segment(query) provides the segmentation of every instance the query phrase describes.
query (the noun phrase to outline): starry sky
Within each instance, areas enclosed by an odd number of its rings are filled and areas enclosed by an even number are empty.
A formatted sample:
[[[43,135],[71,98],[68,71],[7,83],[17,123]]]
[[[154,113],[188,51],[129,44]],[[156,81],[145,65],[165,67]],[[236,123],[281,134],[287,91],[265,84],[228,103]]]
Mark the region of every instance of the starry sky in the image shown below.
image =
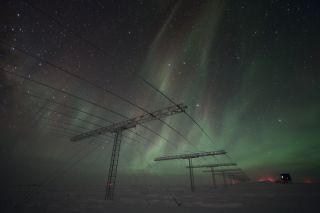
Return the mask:
[[[317,1],[291,1],[287,0],[253,1],[201,1],[175,1],[171,0],[147,1],[92,1],[86,0],[60,1],[11,1],[2,2],[0,12],[0,66],[1,166],[7,171],[4,180],[20,179],[36,183],[54,171],[64,167],[66,171],[60,176],[61,181],[79,174],[85,179],[103,181],[111,154],[112,134],[74,143],[69,140],[73,135],[143,114],[142,110],[103,90],[108,90],[151,112],[173,104],[141,80],[141,76],[177,103],[183,103],[188,106],[188,112],[210,136],[212,141],[183,112],[163,119],[184,137],[157,120],[144,124],[159,135],[139,126],[124,133],[119,164],[119,174],[123,177],[142,174],[161,176],[176,175],[186,176],[185,161],[157,162],[152,160],[159,155],[218,150],[226,150],[229,155],[196,159],[195,163],[235,162],[254,180],[265,177],[277,177],[282,172],[288,172],[298,181],[320,179],[320,79],[319,75],[320,47],[320,7]],[[35,82],[41,82],[52,88],[46,87]]]

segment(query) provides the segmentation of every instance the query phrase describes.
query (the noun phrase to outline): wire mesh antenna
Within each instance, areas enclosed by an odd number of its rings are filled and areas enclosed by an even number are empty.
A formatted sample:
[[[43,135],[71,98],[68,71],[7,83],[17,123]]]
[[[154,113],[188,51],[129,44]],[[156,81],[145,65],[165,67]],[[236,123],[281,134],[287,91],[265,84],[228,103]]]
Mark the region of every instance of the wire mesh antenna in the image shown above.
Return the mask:
[[[59,106],[75,111],[80,112],[87,115],[88,116],[93,117],[97,119],[101,120],[108,123],[112,123],[114,122],[98,115],[94,114],[91,113],[70,105],[64,103],[58,102],[52,99],[39,96],[29,92],[30,93],[25,92],[21,92],[21,93],[31,97],[31,98],[35,98],[43,101],[47,101],[46,100]],[[138,136],[146,141],[150,140],[135,131],[129,130],[128,130],[130,132]],[[83,129],[90,130],[90,129],[77,126]],[[70,124],[68,125],[71,126],[76,126],[78,125]],[[141,142],[137,141],[135,141],[139,143]],[[86,121],[86,123],[90,123],[88,122]],[[131,140],[133,140],[132,137]],[[73,118],[76,119],[78,118]],[[49,118],[48,120],[50,120]],[[126,137],[125,135],[124,137]]]
[[[97,85],[89,80],[78,75],[70,71],[50,62],[51,61],[44,60],[43,58],[39,57],[35,54],[32,54],[20,48],[16,47],[14,47],[10,44],[6,42],[2,41],[0,41],[2,44],[18,50],[23,53],[28,55],[38,60],[40,60],[49,65],[67,74],[92,86],[105,92],[110,94],[131,105],[134,106],[139,109],[146,113],[150,113],[147,110],[127,99],[107,89],[102,86]],[[72,29],[68,26],[64,24],[60,21],[46,12],[46,11],[38,7],[26,0],[23,1],[32,8],[53,21],[55,23],[61,27],[66,30],[72,35],[78,39],[82,40],[90,46],[97,50],[105,55],[108,55],[106,50],[96,45],[85,38],[78,32]],[[194,146],[191,141],[187,139],[187,138],[176,129],[164,121],[158,118],[159,122],[160,121],[189,143]],[[194,120],[193,120],[191,116],[187,114],[199,127],[200,128],[204,131],[200,125]],[[154,134],[156,134],[161,137],[160,135],[153,131]],[[145,129],[146,127],[142,125]],[[151,131],[150,128],[149,131]]]
[[[2,71],[10,75],[12,75],[25,80],[41,86],[59,92],[76,99],[87,103],[92,105],[98,108],[105,110],[105,111],[113,113],[110,109],[106,107],[91,101],[79,96],[66,91],[61,89],[59,89],[45,83],[29,78],[21,74],[20,74],[6,70],[7,69],[0,68]],[[140,124],[140,127],[141,126],[154,134],[161,138],[168,143],[173,146],[174,146],[173,142],[164,137],[155,131],[148,127],[143,124]],[[123,118],[124,118],[128,119],[128,117],[119,113],[116,114],[120,116]]]
[[[145,113],[151,115],[152,115],[152,113],[138,105],[127,99],[111,91],[100,85],[98,85],[84,77],[81,76],[74,73],[69,70],[62,67],[40,57],[35,54],[18,47],[14,46],[7,42],[2,40],[0,40],[0,44],[1,44],[10,48],[14,48],[20,52],[30,57],[43,62],[44,63],[74,78],[87,84],[92,86],[92,87],[105,92],[115,97],[116,97],[124,102],[129,104],[139,109]],[[161,122],[168,127],[178,135],[193,146],[195,146],[195,145],[176,129],[166,122],[159,117],[155,116],[153,116],[153,117]],[[103,107],[105,109],[112,113],[124,118],[129,119],[128,117],[120,113],[110,109]],[[169,142],[169,140],[163,137],[151,129],[142,124],[139,124],[143,127],[147,129],[165,140],[165,141]],[[89,103],[99,107],[97,103],[91,103],[93,102]],[[32,81],[33,83],[36,80],[32,80],[27,78],[27,79]],[[76,95],[70,94],[73,98]],[[179,109],[184,111],[184,109],[180,107]],[[174,104],[178,107],[180,105]],[[45,84],[41,83],[39,84],[43,85]]]

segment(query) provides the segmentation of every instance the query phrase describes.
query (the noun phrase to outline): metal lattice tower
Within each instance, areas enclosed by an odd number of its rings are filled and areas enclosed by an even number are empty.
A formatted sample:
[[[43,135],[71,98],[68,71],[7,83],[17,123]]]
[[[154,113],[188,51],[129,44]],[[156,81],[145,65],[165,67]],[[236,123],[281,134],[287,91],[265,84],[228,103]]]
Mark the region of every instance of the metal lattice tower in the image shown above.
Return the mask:
[[[190,170],[189,168],[190,178],[190,184],[191,190],[193,193],[195,189],[194,184],[194,176],[192,164],[192,158],[190,158],[188,159]]]
[[[191,192],[194,192],[195,190],[194,174],[193,169],[196,168],[201,168],[198,166],[193,166],[192,163],[192,159],[201,157],[210,156],[221,155],[226,154],[226,151],[222,150],[218,151],[212,151],[208,152],[194,153],[180,154],[172,156],[162,156],[154,159],[154,161],[174,160],[177,159],[187,159],[189,164],[190,165],[186,167],[189,169],[190,180],[190,184]]]
[[[121,142],[122,130],[118,130],[115,135],[113,147],[111,157],[109,170],[106,185],[105,200],[113,200],[113,196],[115,188],[116,181],[117,169],[119,157]]]
[[[219,163],[217,164],[209,164],[203,165],[187,166],[187,168],[191,169],[189,170],[196,168],[210,168],[209,172],[210,170],[212,174],[212,183],[213,187],[216,187],[216,180],[214,170],[215,172],[214,168],[218,167],[235,166],[238,164],[234,163]],[[224,178],[224,182],[226,181],[225,176],[223,176]]]
[[[214,173],[214,167],[211,168],[212,178],[212,183],[213,187],[217,188],[215,187],[217,187],[216,183],[216,179]]]
[[[82,133],[71,138],[71,141],[77,141],[101,135],[108,132],[115,133],[115,135],[111,157],[106,186],[105,200],[113,200],[117,173],[118,164],[120,151],[122,134],[125,130],[136,127],[138,125],[156,119],[160,120],[162,118],[183,112],[188,108],[184,104],[179,104],[172,106],[150,113],[146,113],[140,116],[120,122],[111,125],[106,127],[102,127],[97,129]]]
[[[225,169],[213,170],[211,167],[211,170],[204,170],[203,172],[211,173],[213,178],[214,177],[218,174],[222,176],[223,181],[225,188],[227,185],[227,177],[231,178],[231,182],[236,179],[240,181],[248,181],[249,179],[246,175],[242,170],[242,169],[237,168],[233,169]]]

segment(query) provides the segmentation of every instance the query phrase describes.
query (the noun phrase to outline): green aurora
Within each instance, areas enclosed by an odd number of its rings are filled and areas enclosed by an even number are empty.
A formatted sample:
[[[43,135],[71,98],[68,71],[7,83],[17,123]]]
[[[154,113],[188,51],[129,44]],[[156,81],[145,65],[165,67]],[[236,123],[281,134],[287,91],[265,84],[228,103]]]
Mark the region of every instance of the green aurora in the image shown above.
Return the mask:
[[[271,175],[277,177],[280,172],[290,172],[301,181],[305,178],[320,179],[320,154],[320,108],[318,64],[319,58],[315,50],[320,48],[317,39],[319,32],[312,24],[304,25],[295,19],[299,14],[293,14],[291,18],[284,15],[281,3],[271,6],[271,3],[235,3],[231,1],[205,1],[199,4],[181,1],[166,1],[162,3],[146,3],[146,7],[159,6],[160,16],[151,15],[143,10],[141,16],[151,21],[146,21],[143,33],[145,33],[144,43],[124,38],[114,47],[109,47],[114,54],[107,61],[101,56],[87,59],[88,51],[80,45],[81,41],[69,39],[63,43],[60,49],[52,43],[47,44],[46,49],[55,50],[56,54],[48,57],[49,61],[55,62],[115,92],[137,104],[151,111],[171,105],[169,101],[143,83],[136,76],[141,75],[177,103],[185,103],[188,107],[188,111],[213,139],[213,143],[183,114],[168,117],[164,120],[181,132],[192,144],[185,140],[160,122],[152,121],[146,125],[173,143],[168,142],[139,126],[131,130],[147,137],[147,142],[129,131],[124,134],[140,143],[124,138],[120,157],[119,174],[133,174],[142,173],[162,176],[171,175],[185,175],[185,161],[153,162],[154,158],[164,154],[171,154],[225,149],[230,157],[196,159],[195,163],[234,161],[253,179]],[[89,143],[97,139],[80,142],[76,144],[69,141],[69,135],[84,131],[76,126],[88,129],[93,129],[108,123],[83,113],[64,108],[56,104],[28,97],[25,91],[60,102],[75,106],[83,111],[114,121],[124,120],[118,116],[68,96],[17,78],[4,74],[2,79],[1,95],[7,102],[1,106],[4,120],[1,129],[3,159],[22,171],[33,167],[41,170],[57,168],[70,158],[71,153],[94,147]],[[44,64],[39,67],[39,62],[16,51],[7,53],[0,65],[10,71],[16,66],[15,71],[27,75],[31,73],[31,77],[105,106],[130,117],[141,114],[141,111],[104,92],[95,89]],[[82,161],[73,170],[87,176],[94,174],[103,179],[107,162],[110,157],[112,139],[103,136],[96,140],[107,140],[111,143],[102,146]],[[114,42],[109,40],[105,41],[97,33],[88,35],[89,40],[102,42],[102,46]],[[66,113],[73,118],[66,118],[61,114],[52,112],[48,109]],[[23,35],[14,34],[8,36],[19,38]],[[114,28],[121,34],[126,30]],[[27,10],[24,16],[33,16]],[[131,29],[126,35],[139,30]],[[92,24],[99,26],[105,24],[100,22]],[[12,84],[14,89],[4,90]],[[126,52],[126,45],[133,49]],[[66,138],[58,131],[66,133]],[[26,40],[22,39],[17,46]],[[136,60],[135,65],[129,63]],[[293,19],[294,24],[288,24]],[[69,123],[71,127],[62,124]],[[70,19],[71,24],[76,20]],[[3,45],[3,52],[7,51]]]

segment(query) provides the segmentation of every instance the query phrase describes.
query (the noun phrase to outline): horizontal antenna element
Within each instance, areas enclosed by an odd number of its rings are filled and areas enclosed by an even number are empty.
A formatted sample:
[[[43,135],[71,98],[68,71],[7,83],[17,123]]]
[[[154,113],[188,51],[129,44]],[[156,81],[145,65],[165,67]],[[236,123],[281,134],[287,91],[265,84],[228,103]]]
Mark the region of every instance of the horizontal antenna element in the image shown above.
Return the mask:
[[[220,150],[218,151],[203,152],[199,153],[181,154],[170,156],[162,156],[154,159],[154,161],[170,160],[179,159],[188,159],[202,157],[208,156],[221,155],[226,154],[226,151],[222,150]]]
[[[187,108],[188,107],[182,104],[178,104],[178,105],[171,106],[164,109],[159,110],[152,113],[146,113],[140,116],[116,123],[113,124],[109,126],[103,127],[80,134],[75,136],[71,138],[71,141],[77,141],[96,136],[103,134],[107,132],[116,132],[120,130],[124,130],[132,128],[138,125],[139,124],[153,120],[166,117],[178,113],[184,112]]]
[[[220,164],[215,164],[199,165],[195,165],[191,168],[211,168],[215,167],[230,166],[235,166],[238,164],[234,163],[218,163]],[[187,168],[189,168],[188,165]]]

